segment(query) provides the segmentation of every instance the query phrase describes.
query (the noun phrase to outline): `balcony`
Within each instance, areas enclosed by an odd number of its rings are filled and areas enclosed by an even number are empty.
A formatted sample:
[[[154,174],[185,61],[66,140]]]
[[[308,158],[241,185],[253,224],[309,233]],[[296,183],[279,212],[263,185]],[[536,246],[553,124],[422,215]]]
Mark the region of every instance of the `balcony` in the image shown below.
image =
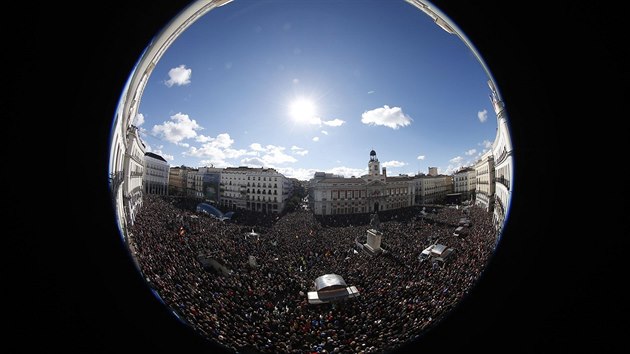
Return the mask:
[[[506,187],[509,192],[510,188],[510,181],[507,179],[503,177],[498,177],[500,178],[496,178],[495,181],[500,184],[501,184]]]

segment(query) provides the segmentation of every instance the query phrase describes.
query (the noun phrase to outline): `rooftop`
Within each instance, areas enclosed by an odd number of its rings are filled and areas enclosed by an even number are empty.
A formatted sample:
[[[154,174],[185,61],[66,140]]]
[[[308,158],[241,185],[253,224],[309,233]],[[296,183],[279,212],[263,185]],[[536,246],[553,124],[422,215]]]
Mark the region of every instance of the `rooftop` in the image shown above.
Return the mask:
[[[145,156],[148,156],[158,160],[160,160],[164,162],[167,162],[163,157],[154,153],[150,152],[145,152]]]

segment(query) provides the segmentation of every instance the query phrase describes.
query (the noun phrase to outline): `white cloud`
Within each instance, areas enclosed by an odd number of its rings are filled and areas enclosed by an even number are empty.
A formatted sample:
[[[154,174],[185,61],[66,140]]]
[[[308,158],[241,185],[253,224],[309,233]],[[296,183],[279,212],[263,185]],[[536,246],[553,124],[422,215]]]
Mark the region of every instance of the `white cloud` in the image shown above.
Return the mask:
[[[143,114],[141,113],[137,113],[133,125],[135,125],[137,127],[139,127],[144,123],[145,119]]]
[[[263,160],[261,158],[257,157],[253,157],[249,158],[246,158],[241,160],[241,164],[244,165],[255,167],[261,167],[265,166],[265,164]]]
[[[217,163],[217,161],[209,160],[200,160],[200,165],[203,166],[212,166],[217,168],[234,167],[234,165],[224,161],[221,161]]]
[[[425,155],[420,155],[416,158],[419,160],[424,160],[425,159]]]
[[[466,150],[465,155],[470,156],[474,155],[477,151],[476,149],[471,149],[467,151]]]
[[[171,87],[174,85],[179,86],[186,85],[190,84],[190,80],[192,71],[190,68],[186,68],[184,64],[177,67],[170,69],[168,73],[170,79],[166,81],[165,84],[167,87]]]
[[[180,112],[170,117],[170,121],[166,121],[160,125],[154,125],[152,129],[153,134],[157,136],[162,137],[168,141],[176,144],[185,139],[197,137],[196,131],[203,129],[195,120],[191,120],[189,116]]]
[[[298,161],[296,158],[285,153],[285,147],[272,145],[268,145],[264,146],[259,143],[253,143],[249,145],[249,149],[239,149],[233,148],[234,141],[228,133],[223,133],[213,137],[203,137],[204,142],[201,147],[191,147],[182,155],[194,157],[203,158],[202,162],[207,165],[211,164],[217,167],[222,167],[239,165],[243,165],[271,167],[288,163],[293,163]],[[293,154],[303,156],[307,154],[308,150],[296,146],[292,146],[291,150]],[[241,158],[240,163],[235,160]]]
[[[441,174],[442,173],[448,175],[450,175],[456,172],[463,167],[471,164],[471,161],[464,162],[464,158],[460,156],[457,156],[449,160],[449,164],[447,168],[446,168],[444,172],[441,172],[441,168],[439,169]]]
[[[317,137],[313,137],[312,140],[312,141],[317,142],[319,141],[319,137],[315,136]]]
[[[324,121],[323,120],[323,124],[329,126],[333,127],[337,127],[342,125],[346,122],[340,119],[332,119],[334,120]]]
[[[174,160],[174,156],[172,155],[163,153],[161,150],[157,150],[155,153],[161,156],[166,160],[168,161],[172,161]]]
[[[320,118],[316,116],[310,116],[306,117],[301,118],[308,124],[321,126],[323,122],[322,122],[321,118]]]
[[[264,151],[264,149],[261,144],[257,143],[252,143],[249,148],[255,151]]]
[[[207,142],[212,141],[214,138],[206,136],[200,134],[196,136],[195,139],[198,142],[204,143]]]
[[[477,116],[480,122],[482,123],[486,121],[488,117],[488,111],[484,109],[483,111],[478,111]]]
[[[369,111],[365,111],[362,115],[361,123],[372,125],[382,125],[396,130],[405,126],[410,125],[413,119],[404,113],[400,107],[394,107],[390,108],[387,104],[383,106]]]
[[[320,126],[324,125],[333,127],[337,127],[342,125],[346,122],[345,121],[340,119],[335,119],[326,121],[319,117],[315,116],[312,116],[308,117],[304,117],[303,119],[304,123],[306,123],[312,125],[316,125]]]
[[[383,167],[394,167],[392,168],[401,167],[407,165],[407,163],[395,160],[390,161],[384,162],[382,164]]]
[[[256,154],[245,153],[242,155],[254,155],[254,157],[245,158],[241,160],[241,164],[250,165],[270,167],[274,167],[281,164],[298,162],[296,161],[298,160],[284,152],[285,148],[280,146],[268,145],[264,147],[258,143],[250,144],[250,148],[254,149]]]
[[[297,155],[304,156],[307,154],[308,154],[308,150],[301,148],[297,146],[293,145],[291,148],[291,151],[293,151],[293,153]]]
[[[491,148],[493,144],[493,143],[488,140],[484,140],[483,142],[478,144],[478,145],[482,146],[487,149]]]
[[[458,157],[455,157],[449,160],[450,163],[453,164],[461,164],[463,162],[463,158],[460,156],[456,156]]]
[[[194,147],[190,147],[188,151],[184,152],[184,156],[189,156],[203,158],[207,158],[203,161],[207,164],[211,164],[218,167],[224,166],[228,166],[232,165],[225,160],[230,159],[238,158],[246,154],[248,152],[243,149],[236,149],[230,148],[234,142],[228,133],[222,133],[214,137],[204,137],[204,142],[200,148]]]
[[[169,154],[164,153],[161,149],[164,147],[161,145],[156,148],[152,148],[149,144],[145,142],[145,151],[147,152],[151,152],[158,155],[162,157],[166,160],[168,161],[172,161],[174,160],[174,156]]]
[[[312,169],[297,168],[287,167],[277,168],[277,170],[288,178],[296,178],[299,180],[309,180],[313,178],[314,174],[318,170]]]
[[[187,143],[180,143],[177,145],[187,148],[188,148],[191,146]]]
[[[282,174],[289,178],[296,178],[300,180],[309,180],[314,177],[314,173],[323,170],[311,169],[300,168],[284,167],[279,168],[275,168]],[[337,175],[341,175],[345,177],[353,177],[351,176],[359,177],[368,173],[367,168],[360,169],[341,166],[326,170],[322,172],[331,173]]]
[[[328,135],[329,133],[327,131],[323,130],[320,132],[325,135]]]
[[[231,146],[234,142],[235,141],[231,139],[229,134],[227,133],[224,133],[217,135],[217,137],[209,141],[213,144],[218,147],[223,148],[227,148]]]
[[[371,90],[366,93],[371,94],[375,93],[375,91],[373,90]]]
[[[326,172],[344,176],[345,177],[349,177],[354,176],[358,178],[359,177],[368,173],[367,168],[357,169],[359,168],[351,168],[343,166],[339,166],[341,167],[335,167],[329,170],[325,171]]]

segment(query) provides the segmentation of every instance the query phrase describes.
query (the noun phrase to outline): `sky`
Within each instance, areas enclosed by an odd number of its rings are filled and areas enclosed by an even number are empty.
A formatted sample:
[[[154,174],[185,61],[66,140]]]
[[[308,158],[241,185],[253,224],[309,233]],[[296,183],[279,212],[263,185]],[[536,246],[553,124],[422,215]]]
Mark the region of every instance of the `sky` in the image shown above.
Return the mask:
[[[348,177],[366,175],[370,151],[375,150],[382,167],[387,167],[387,175],[427,173],[429,167],[438,167],[438,173],[450,174],[463,166],[471,166],[495,139],[497,122],[489,97],[488,76],[470,50],[459,38],[444,31],[427,15],[404,1],[379,1],[236,0],[201,17],[177,38],[158,63],[149,79],[135,120],[147,149],[165,158],[171,166],[214,167],[244,166],[274,168],[288,177],[309,180],[316,171],[330,172]]]

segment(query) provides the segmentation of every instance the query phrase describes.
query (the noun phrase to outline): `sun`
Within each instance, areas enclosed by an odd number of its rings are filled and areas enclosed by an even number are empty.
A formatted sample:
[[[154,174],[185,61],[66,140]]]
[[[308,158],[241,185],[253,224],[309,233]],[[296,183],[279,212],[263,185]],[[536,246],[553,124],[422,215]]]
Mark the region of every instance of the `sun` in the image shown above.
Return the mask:
[[[289,113],[292,118],[297,121],[302,122],[309,122],[315,119],[316,115],[316,108],[313,102],[306,98],[298,98],[290,104],[289,109]]]

